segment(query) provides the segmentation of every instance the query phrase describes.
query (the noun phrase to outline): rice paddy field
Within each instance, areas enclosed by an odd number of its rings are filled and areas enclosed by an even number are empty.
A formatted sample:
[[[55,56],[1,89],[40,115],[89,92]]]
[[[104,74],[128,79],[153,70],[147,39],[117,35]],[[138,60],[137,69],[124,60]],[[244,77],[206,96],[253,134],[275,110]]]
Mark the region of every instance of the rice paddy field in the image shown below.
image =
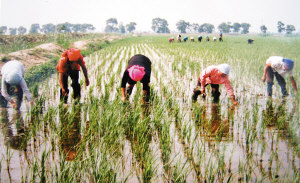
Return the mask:
[[[1,182],[300,182],[300,136],[299,103],[300,95],[294,92],[289,79],[287,79],[287,87],[289,95],[285,100],[281,99],[280,87],[275,80],[273,88],[273,97],[268,99],[266,95],[266,84],[261,81],[264,65],[268,56],[277,55],[296,61],[293,73],[299,88],[300,82],[300,37],[251,36],[255,39],[254,44],[247,44],[247,36],[228,36],[224,35],[224,42],[203,42],[168,43],[169,36],[144,36],[127,38],[90,55],[85,58],[90,80],[90,86],[84,86],[84,78],[81,71],[82,96],[79,104],[70,98],[67,104],[60,104],[59,99],[59,84],[57,73],[39,85],[35,106],[30,107],[27,101],[23,102],[20,112],[7,108],[1,108],[0,159]],[[232,66],[229,77],[239,105],[233,106],[224,86],[220,87],[221,96],[219,104],[213,104],[209,85],[207,89],[207,96],[205,100],[200,99],[194,104],[191,99],[201,69],[214,64],[227,63]],[[129,59],[136,54],[144,54],[152,60],[151,89],[151,98],[149,104],[142,103],[142,85],[138,82],[128,102],[122,102],[120,88],[122,76]]]

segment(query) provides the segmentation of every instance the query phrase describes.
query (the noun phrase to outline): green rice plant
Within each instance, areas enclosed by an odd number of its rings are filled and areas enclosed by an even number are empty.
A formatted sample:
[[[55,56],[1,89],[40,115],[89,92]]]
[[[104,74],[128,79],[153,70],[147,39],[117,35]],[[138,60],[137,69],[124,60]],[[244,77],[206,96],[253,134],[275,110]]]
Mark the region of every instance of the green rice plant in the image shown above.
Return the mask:
[[[185,161],[182,165],[179,160],[178,162],[177,160],[177,162],[174,167],[174,170],[172,176],[172,180],[177,183],[184,182],[188,181],[187,180],[187,172],[188,174],[186,166],[187,165],[187,161]]]

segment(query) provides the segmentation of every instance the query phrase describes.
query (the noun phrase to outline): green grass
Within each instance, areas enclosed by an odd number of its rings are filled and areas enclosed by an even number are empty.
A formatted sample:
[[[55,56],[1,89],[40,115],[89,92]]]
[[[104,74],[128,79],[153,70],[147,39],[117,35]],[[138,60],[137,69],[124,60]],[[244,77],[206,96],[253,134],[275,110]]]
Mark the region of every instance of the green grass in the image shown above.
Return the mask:
[[[296,60],[294,76],[296,81],[300,81],[298,59],[299,37],[252,36],[255,40],[254,44],[247,45],[248,36],[224,36],[224,42],[204,42],[168,43],[168,36],[145,36],[128,38],[110,43],[91,44],[86,52],[86,64],[89,72],[90,86],[85,88],[82,84],[82,97],[80,103],[70,100],[68,105],[59,104],[56,97],[59,87],[56,75],[44,84],[36,86],[35,94],[39,99],[35,106],[31,108],[26,118],[27,138],[27,149],[34,149],[36,154],[27,154],[32,160],[23,171],[22,181],[71,182],[128,182],[132,181],[149,182],[184,182],[188,181],[209,182],[251,182],[260,181],[297,182],[299,178],[299,105],[299,95],[292,94],[284,104],[280,98],[280,89],[276,83],[274,87],[274,97],[270,100],[265,99],[266,84],[261,82],[262,70],[266,59],[272,55],[279,55]],[[191,96],[201,70],[210,65],[226,62],[231,65],[230,80],[240,104],[234,107],[226,93],[224,86],[220,86],[221,96],[219,105],[213,105],[209,87],[207,87],[207,96],[204,101],[200,99],[195,103],[191,103]],[[142,103],[142,86],[138,83],[127,103],[121,102],[120,84],[124,69],[130,57],[138,53],[147,55],[152,60],[151,91],[151,102],[146,105]],[[26,79],[31,87],[40,81],[36,76],[44,76],[43,72],[53,67],[49,65],[34,69]],[[17,155],[8,150],[1,160],[1,174],[8,178],[5,161]],[[289,92],[292,93],[290,82],[287,82]],[[80,84],[85,82],[82,74]],[[2,147],[5,143],[0,141]],[[71,154],[75,156],[68,159]]]

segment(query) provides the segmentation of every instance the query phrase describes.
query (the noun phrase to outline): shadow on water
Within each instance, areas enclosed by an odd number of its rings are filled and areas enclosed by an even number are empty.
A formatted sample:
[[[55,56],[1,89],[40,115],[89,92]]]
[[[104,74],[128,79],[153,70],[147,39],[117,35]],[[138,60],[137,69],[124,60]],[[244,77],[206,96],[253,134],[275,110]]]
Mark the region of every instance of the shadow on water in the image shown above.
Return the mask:
[[[62,148],[65,158],[66,161],[74,161],[76,157],[78,154],[78,150],[80,145],[81,137],[80,131],[81,125],[81,108],[80,104],[74,104],[71,111],[69,111],[69,106],[67,105],[61,105],[59,109],[59,114],[61,125],[60,140],[60,144]]]

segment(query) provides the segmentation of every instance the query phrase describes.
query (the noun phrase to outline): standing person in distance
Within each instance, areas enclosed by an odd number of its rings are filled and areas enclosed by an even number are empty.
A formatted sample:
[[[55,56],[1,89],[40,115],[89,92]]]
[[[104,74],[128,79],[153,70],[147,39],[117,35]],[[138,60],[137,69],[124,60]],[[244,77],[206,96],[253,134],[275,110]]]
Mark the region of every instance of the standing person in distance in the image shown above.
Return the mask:
[[[143,102],[149,102],[150,96],[150,85],[149,87],[151,72],[151,62],[149,58],[143,55],[139,54],[130,58],[128,65],[123,75],[121,85],[122,100],[125,101],[128,99],[132,92],[133,88],[138,81],[140,81],[143,85]]]
[[[15,109],[19,110],[23,99],[23,92],[25,93],[26,97],[30,102],[31,105],[33,105],[33,99],[32,95],[29,90],[24,79],[25,69],[22,63],[16,60],[12,60],[4,64],[1,70],[2,79],[1,86],[1,93],[6,101],[8,102],[5,102],[6,106],[9,101]],[[12,87],[16,86],[14,87],[16,87],[14,91],[13,91],[17,96],[17,101],[15,102],[13,98],[10,97],[10,91]]]
[[[297,87],[292,72],[294,65],[294,61],[290,59],[288,59],[278,56],[272,56],[267,59],[262,78],[263,83],[267,78],[267,91],[268,97],[272,97],[272,87],[274,83],[274,76],[275,76],[278,83],[281,88],[282,96],[284,97],[288,96],[287,90],[286,87],[285,77],[289,76],[290,78],[291,83],[295,91],[297,92]]]
[[[59,73],[59,83],[61,87],[60,92],[60,99],[64,101],[64,103],[67,103],[69,93],[68,84],[68,77],[70,76],[72,83],[71,85],[73,89],[73,95],[74,99],[79,99],[81,96],[81,90],[79,82],[79,76],[80,66],[82,69],[83,73],[85,77],[85,83],[87,87],[89,84],[89,80],[87,72],[87,67],[86,69],[85,63],[79,49],[70,48],[70,49],[64,52],[58,63],[56,67]]]
[[[232,86],[231,85],[228,77],[230,69],[230,66],[227,64],[219,64],[221,65],[213,66],[215,65],[209,66],[202,71],[198,79],[198,82],[196,88],[194,89],[192,98],[193,102],[196,102],[199,94],[200,96],[200,93],[204,99],[206,97],[205,88],[208,84],[210,84],[212,89],[212,96],[214,97],[213,101],[214,103],[218,103],[219,102],[219,98],[221,93],[219,91],[219,85],[224,83],[228,94],[231,98],[233,104],[236,105],[239,103],[236,101]]]

